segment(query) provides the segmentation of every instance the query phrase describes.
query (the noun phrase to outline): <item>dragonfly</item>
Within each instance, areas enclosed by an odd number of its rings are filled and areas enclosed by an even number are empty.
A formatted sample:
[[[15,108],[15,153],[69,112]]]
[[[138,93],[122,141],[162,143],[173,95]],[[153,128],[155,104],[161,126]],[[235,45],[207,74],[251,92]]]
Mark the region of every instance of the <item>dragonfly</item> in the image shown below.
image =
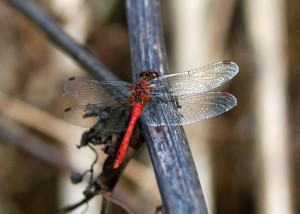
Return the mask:
[[[185,72],[161,76],[156,71],[149,69],[141,73],[139,81],[133,84],[125,81],[98,81],[81,77],[72,77],[65,83],[64,88],[65,93],[88,104],[77,106],[73,106],[66,109],[63,114],[64,120],[72,124],[103,131],[112,132],[117,132],[126,131],[121,143],[114,161],[113,168],[118,168],[122,162],[126,154],[132,133],[139,117],[142,122],[150,126],[174,126],[185,125],[216,116],[228,111],[238,104],[235,97],[227,92],[211,92],[211,90],[220,86],[231,79],[238,73],[239,69],[238,64],[226,60]]]

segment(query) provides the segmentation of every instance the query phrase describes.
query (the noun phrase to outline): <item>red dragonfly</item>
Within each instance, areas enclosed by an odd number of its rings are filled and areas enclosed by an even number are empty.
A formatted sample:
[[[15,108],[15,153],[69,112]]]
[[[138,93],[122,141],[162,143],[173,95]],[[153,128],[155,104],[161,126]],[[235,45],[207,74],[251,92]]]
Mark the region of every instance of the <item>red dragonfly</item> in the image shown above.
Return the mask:
[[[237,105],[237,101],[234,96],[226,92],[206,92],[219,86],[233,78],[238,72],[239,68],[234,62],[226,61],[222,61],[193,70],[181,73],[167,75],[159,77],[158,73],[150,69],[141,73],[139,81],[133,84],[122,81],[99,81],[78,77],[72,77],[65,83],[64,88],[65,93],[70,95],[77,99],[88,103],[87,105],[75,106],[65,109],[63,116],[64,120],[76,125],[105,131],[116,132],[126,131],[115,159],[113,168],[116,169],[122,162],[125,156],[133,130],[137,121],[141,117],[142,122],[150,126],[161,126],[165,125],[172,126],[185,125],[222,114]]]

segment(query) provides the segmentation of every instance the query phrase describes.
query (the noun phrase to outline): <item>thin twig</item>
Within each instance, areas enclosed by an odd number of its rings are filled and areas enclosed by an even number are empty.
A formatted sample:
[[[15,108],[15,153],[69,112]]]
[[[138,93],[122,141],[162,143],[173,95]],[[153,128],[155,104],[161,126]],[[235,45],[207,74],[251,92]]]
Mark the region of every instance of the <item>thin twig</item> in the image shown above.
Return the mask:
[[[59,214],[64,214],[74,210],[79,207],[83,205],[84,204],[88,203],[92,198],[95,198],[93,197],[97,195],[91,195],[91,196],[83,198],[83,199],[76,203],[72,205],[67,206],[59,210],[58,211]]]
[[[143,135],[146,141],[155,172],[163,202],[163,206],[166,213],[208,213],[204,197],[198,177],[185,134],[182,127],[170,127],[166,126],[160,127],[148,127],[142,124]],[[166,74],[168,70],[164,45],[161,29],[158,0],[127,0],[127,11],[130,41],[132,63],[132,67],[134,74],[134,80],[137,80],[140,72],[150,68],[162,74]],[[165,112],[174,106],[170,103],[160,114],[162,118]]]
[[[83,46],[79,45],[64,32],[50,17],[46,16],[39,7],[27,0],[6,0],[6,2],[16,9],[22,14],[27,17],[30,21],[37,25],[48,37],[55,45],[61,49],[67,54],[73,58],[79,65],[85,69],[90,73],[96,78],[102,80],[117,80],[118,78],[111,72],[90,52]]]

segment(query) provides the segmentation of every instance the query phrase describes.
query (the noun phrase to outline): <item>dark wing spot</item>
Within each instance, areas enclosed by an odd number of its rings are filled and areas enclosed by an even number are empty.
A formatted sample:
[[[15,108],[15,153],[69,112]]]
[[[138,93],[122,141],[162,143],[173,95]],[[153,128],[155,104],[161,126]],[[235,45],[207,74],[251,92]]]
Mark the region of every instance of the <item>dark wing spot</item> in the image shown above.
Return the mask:
[[[64,112],[68,112],[71,111],[71,107],[69,107],[65,109]]]
[[[227,92],[223,91],[220,93],[225,96],[231,96],[231,94]]]
[[[231,64],[231,61],[227,60],[225,60],[221,63],[226,64]]]

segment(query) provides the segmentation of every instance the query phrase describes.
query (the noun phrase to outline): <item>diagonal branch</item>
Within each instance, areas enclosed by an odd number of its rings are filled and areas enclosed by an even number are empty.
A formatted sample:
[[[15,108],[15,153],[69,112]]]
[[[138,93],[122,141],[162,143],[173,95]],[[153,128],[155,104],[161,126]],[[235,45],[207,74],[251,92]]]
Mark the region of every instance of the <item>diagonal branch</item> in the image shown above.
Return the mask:
[[[152,161],[163,202],[163,207],[167,213],[208,213],[201,187],[185,134],[182,127],[170,127],[166,126],[158,127],[150,127],[142,124],[143,135],[146,140],[150,155]],[[158,0],[127,0],[127,11],[131,51],[132,65],[134,80],[137,80],[140,72],[149,68],[155,70],[161,74],[166,74],[168,71],[164,44],[161,29]]]
[[[53,43],[76,61],[80,66],[88,71],[92,75],[96,78],[100,80],[117,80],[117,77],[112,73],[88,50],[83,46],[79,45],[64,32],[52,19],[42,12],[42,9],[27,0],[6,0],[6,2],[16,9],[25,16],[32,22],[38,26],[48,37]]]

